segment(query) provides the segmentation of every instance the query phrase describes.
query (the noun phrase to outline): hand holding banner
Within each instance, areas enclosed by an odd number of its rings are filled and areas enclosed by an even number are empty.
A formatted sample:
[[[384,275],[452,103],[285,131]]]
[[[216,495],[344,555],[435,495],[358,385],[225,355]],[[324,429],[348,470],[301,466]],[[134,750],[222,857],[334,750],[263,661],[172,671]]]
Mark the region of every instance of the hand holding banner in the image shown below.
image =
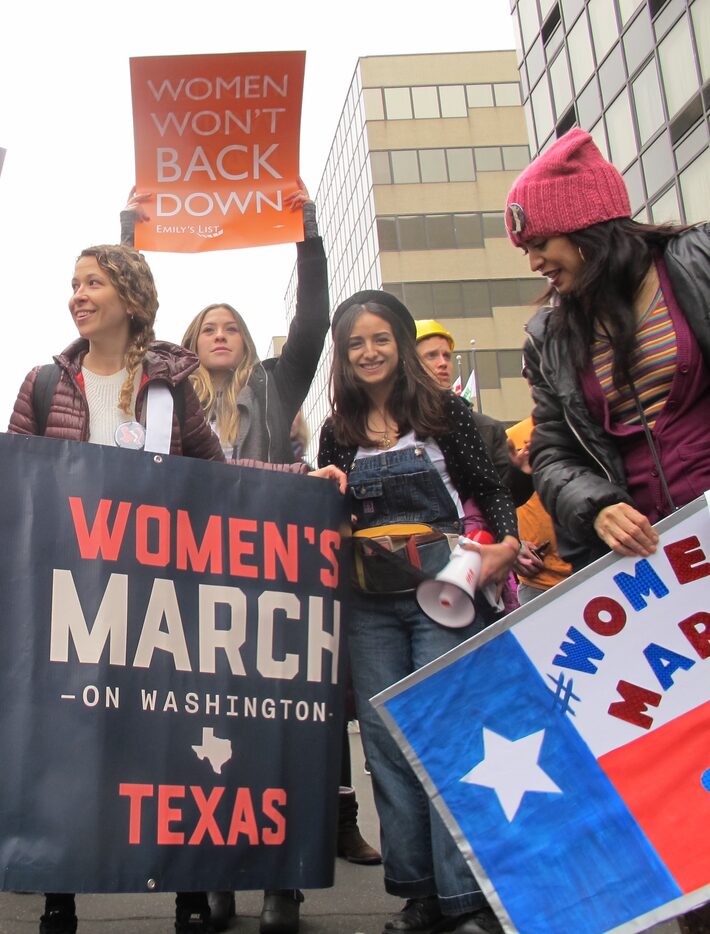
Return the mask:
[[[302,216],[287,201],[298,188],[301,99],[305,61],[305,52],[281,52],[134,58],[130,62],[133,103],[137,189],[155,193],[150,220],[136,227],[136,246],[140,249],[174,252],[196,252],[303,240]]]

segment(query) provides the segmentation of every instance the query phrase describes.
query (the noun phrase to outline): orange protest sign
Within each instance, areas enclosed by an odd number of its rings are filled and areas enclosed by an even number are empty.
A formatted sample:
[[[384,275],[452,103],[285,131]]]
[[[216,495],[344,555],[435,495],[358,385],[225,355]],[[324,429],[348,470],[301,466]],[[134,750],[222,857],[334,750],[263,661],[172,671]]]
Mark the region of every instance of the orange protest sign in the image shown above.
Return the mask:
[[[517,449],[521,449],[529,442],[532,435],[533,427],[533,422],[531,416],[506,429],[507,436],[512,439]]]
[[[302,213],[291,210],[286,198],[298,189],[300,121],[305,52],[279,52],[134,58],[130,60],[135,141],[136,185],[139,191],[151,191],[154,197],[146,209],[151,219],[136,226],[136,246],[140,249],[173,252],[198,252],[303,240]]]

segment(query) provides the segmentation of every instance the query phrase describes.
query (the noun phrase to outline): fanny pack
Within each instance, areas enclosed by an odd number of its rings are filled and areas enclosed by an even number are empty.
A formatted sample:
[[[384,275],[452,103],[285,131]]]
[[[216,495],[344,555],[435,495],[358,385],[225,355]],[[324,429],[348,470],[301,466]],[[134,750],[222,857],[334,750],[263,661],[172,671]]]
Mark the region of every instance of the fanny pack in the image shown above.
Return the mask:
[[[360,592],[375,594],[392,594],[412,592],[424,580],[432,576],[422,570],[421,553],[428,545],[451,539],[456,540],[457,536],[450,536],[427,525],[417,524],[398,524],[373,528],[355,532],[353,536],[353,553],[352,586]]]

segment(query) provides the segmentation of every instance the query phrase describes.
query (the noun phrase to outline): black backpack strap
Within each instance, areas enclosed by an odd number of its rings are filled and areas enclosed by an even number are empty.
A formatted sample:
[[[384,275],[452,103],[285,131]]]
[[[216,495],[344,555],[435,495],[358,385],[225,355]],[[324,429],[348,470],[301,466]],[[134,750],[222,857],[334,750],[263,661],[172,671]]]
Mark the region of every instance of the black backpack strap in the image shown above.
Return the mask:
[[[40,367],[33,388],[33,398],[32,402],[38,435],[44,435],[47,425],[48,417],[54,392],[61,376],[61,369],[55,362]]]

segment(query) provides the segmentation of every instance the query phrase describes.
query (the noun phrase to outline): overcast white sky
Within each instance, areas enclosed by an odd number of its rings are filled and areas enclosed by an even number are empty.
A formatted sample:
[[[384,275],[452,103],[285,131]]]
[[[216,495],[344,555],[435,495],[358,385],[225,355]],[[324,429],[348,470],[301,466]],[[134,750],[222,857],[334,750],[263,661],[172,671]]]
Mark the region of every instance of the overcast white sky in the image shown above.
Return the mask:
[[[358,57],[369,55],[513,48],[514,43],[508,0],[444,0],[434,5],[401,0],[361,0],[353,5],[321,1],[250,3],[240,0],[125,0],[121,3],[43,0],[36,3],[12,4],[12,15],[0,13],[0,146],[8,150],[0,179],[0,312],[3,317],[3,365],[0,375],[0,430],[4,430],[22,378],[33,365],[47,362],[77,336],[66,306],[75,257],[84,245],[118,240],[119,214],[135,176],[129,71],[130,56],[303,49],[307,51],[301,136],[301,173],[312,193],[316,191]],[[245,316],[261,356],[266,354],[271,336],[286,331],[283,298],[295,257],[294,245],[201,254],[147,254],[156,279],[160,301],[156,335],[178,343],[189,320],[208,302],[228,301]]]

